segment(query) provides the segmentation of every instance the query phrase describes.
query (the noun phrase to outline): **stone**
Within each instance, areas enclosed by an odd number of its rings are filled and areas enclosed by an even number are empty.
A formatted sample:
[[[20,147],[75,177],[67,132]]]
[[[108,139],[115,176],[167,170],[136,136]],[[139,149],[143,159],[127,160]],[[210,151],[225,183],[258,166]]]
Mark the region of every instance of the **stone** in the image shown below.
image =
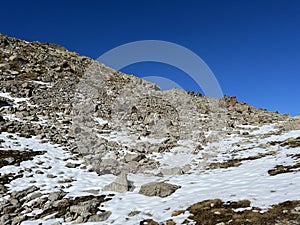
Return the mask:
[[[6,189],[4,185],[0,184],[0,194],[1,194],[5,193]]]
[[[65,165],[65,166],[69,168],[75,168],[81,165],[79,164],[77,164],[71,163],[70,162]]]
[[[118,160],[112,159],[104,159],[100,162],[96,160],[92,162],[90,158],[89,161],[91,161],[91,163],[93,168],[99,175],[108,174],[119,174],[121,171],[120,167],[119,169],[119,164]]]
[[[103,212],[99,214],[93,215],[89,217],[88,222],[98,222],[105,221],[110,217],[111,213],[110,211],[105,211],[107,212]]]
[[[8,157],[4,159],[7,163],[8,161],[8,164],[11,164],[16,160],[12,157]]]
[[[73,218],[71,217],[66,217],[65,220],[65,222],[69,223],[72,222]]]
[[[169,196],[175,192],[175,191],[181,187],[181,186],[176,185],[168,183],[162,182],[150,182],[152,183],[143,184],[140,189],[139,192],[141,194],[148,196],[154,196],[165,197]]]
[[[173,168],[162,168],[160,169],[160,173],[163,175],[180,175],[184,174],[183,168],[182,170],[180,167],[175,167]]]
[[[132,191],[133,185],[129,180],[128,182],[127,175],[125,173],[121,173],[112,183],[107,185],[103,187],[102,191],[108,191],[117,192],[124,193],[122,192]]]
[[[93,215],[89,212],[91,208],[91,206],[87,205],[75,205],[70,207],[70,212],[72,212],[77,213],[77,214],[82,216],[84,218],[89,217],[87,216]]]
[[[10,200],[10,204],[14,207],[16,207],[14,208],[20,207],[20,203],[18,199],[11,198]]]
[[[26,196],[31,193],[35,192],[35,191],[39,190],[39,188],[35,186],[31,186],[26,189],[22,191],[18,192],[12,192],[11,197],[13,198],[20,199]]]
[[[13,213],[16,209],[16,208],[12,206],[8,206],[4,208],[3,207],[2,213],[4,214],[8,214]]]
[[[145,155],[143,154],[126,154],[124,157],[124,158],[126,162],[137,161],[137,162],[145,158]]]
[[[47,177],[47,178],[51,178],[52,179],[57,177],[57,176],[52,174],[48,174]]]
[[[79,215],[73,223],[76,224],[78,224],[84,222],[84,218],[80,216]]]
[[[7,225],[11,223],[10,216],[7,214],[5,214],[1,216],[0,219],[0,224]]]
[[[21,222],[25,219],[25,216],[23,215],[15,217],[14,217],[11,224],[13,225],[17,225],[22,223]]]
[[[54,201],[52,205],[52,206],[56,208],[61,207],[68,207],[70,203],[68,199],[64,198],[63,199]]]
[[[20,73],[17,71],[11,71],[11,74],[14,75],[18,75]]]
[[[55,201],[63,198],[67,193],[62,191],[58,192],[56,192],[50,193],[48,197],[49,201],[55,202],[53,201]]]

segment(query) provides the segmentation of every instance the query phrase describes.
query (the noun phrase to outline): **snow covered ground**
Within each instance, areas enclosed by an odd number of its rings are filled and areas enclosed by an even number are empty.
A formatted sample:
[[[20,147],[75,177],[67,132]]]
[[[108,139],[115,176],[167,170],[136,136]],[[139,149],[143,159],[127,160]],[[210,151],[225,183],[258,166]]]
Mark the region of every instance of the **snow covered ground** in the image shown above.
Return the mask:
[[[0,93],[0,97],[6,98],[14,102],[15,103],[14,106],[17,107],[18,105],[18,103],[23,102],[25,102],[29,100],[29,98],[15,98],[10,95],[10,93],[2,93],[4,92]]]
[[[193,204],[204,200],[219,198],[225,201],[232,201],[246,199],[250,200],[252,205],[265,210],[270,206],[288,200],[300,200],[300,173],[296,171],[270,176],[268,171],[278,165],[292,165],[297,161],[291,156],[299,153],[299,148],[291,148],[278,145],[269,145],[270,142],[282,142],[292,138],[300,137],[300,129],[277,134],[278,130],[274,124],[259,127],[247,125],[241,125],[235,128],[236,132],[221,139],[217,142],[208,144],[200,151],[195,153],[194,150],[199,143],[192,140],[180,140],[177,147],[172,148],[170,152],[157,152],[149,153],[148,157],[159,162],[162,167],[157,169],[156,174],[161,168],[172,168],[181,167],[187,164],[191,167],[187,173],[177,175],[157,176],[146,174],[129,174],[127,179],[134,183],[135,188],[133,192],[118,193],[109,201],[103,203],[100,208],[113,214],[106,221],[86,224],[137,224],[145,218],[151,218],[158,222],[164,222],[171,218],[179,225],[190,216],[188,212],[176,216],[172,216],[173,211],[184,210]],[[46,196],[56,191],[64,191],[68,193],[65,197],[70,198],[93,194],[109,194],[109,192],[102,191],[103,187],[114,181],[116,177],[110,174],[100,176],[96,173],[91,171],[89,165],[85,165],[83,159],[71,153],[68,148],[52,144],[44,140],[40,140],[35,137],[29,138],[21,137],[14,133],[1,132],[0,136],[2,140],[0,151],[15,150],[24,151],[30,149],[34,151],[45,151],[45,154],[35,156],[32,160],[21,162],[19,166],[11,165],[0,168],[0,175],[13,173],[23,175],[6,185],[8,192],[0,200],[8,199],[12,192],[21,191],[34,185]],[[181,187],[173,194],[165,198],[157,197],[150,197],[139,194],[140,186],[153,181],[164,181]],[[138,139],[132,139],[126,132],[104,132],[99,136],[105,139],[129,146],[133,146],[139,142],[147,142],[151,144],[158,144],[164,141],[164,137],[159,139],[142,137]],[[209,168],[210,163],[222,163],[233,159],[241,159],[239,166],[230,166],[226,168]],[[56,220],[65,224],[71,224],[59,219],[45,219],[31,221],[23,221],[22,225],[45,224],[53,224]],[[9,98],[16,106],[20,102],[29,100],[25,98],[13,98],[7,93],[0,93],[0,97]],[[23,121],[12,114],[3,115],[6,119]],[[109,122],[101,118],[95,118],[95,122],[102,126]],[[41,209],[30,213],[30,215],[42,213]],[[42,125],[48,121],[33,121]],[[257,157],[250,160],[246,157]],[[239,133],[247,133],[246,136]],[[69,166],[70,164],[79,166]]]
[[[294,172],[279,174],[275,176],[270,176],[267,171],[279,164],[291,164],[295,161],[289,155],[299,153],[299,148],[293,148],[273,146],[269,148],[260,148],[261,144],[265,144],[271,141],[283,141],[289,138],[300,136],[300,130],[287,132],[279,136],[271,133],[276,129],[272,126],[263,126],[253,131],[249,130],[250,135],[256,135],[271,134],[264,138],[251,139],[251,142],[243,142],[246,138],[234,135],[220,141],[221,148],[213,151],[216,158],[207,159],[206,163],[216,161],[221,162],[231,157],[236,151],[236,158],[250,156],[275,150],[276,154],[269,155],[253,160],[244,160],[240,166],[221,169],[206,169],[193,166],[190,172],[186,174],[162,177],[150,176],[143,174],[129,174],[128,179],[133,182],[136,187],[134,192],[116,193],[112,200],[106,202],[100,207],[113,213],[107,221],[87,224],[137,224],[142,220],[149,217],[159,222],[165,221],[171,218],[180,225],[190,214],[186,213],[172,218],[172,212],[185,209],[192,204],[203,200],[219,198],[226,201],[249,199],[252,205],[265,209],[274,204],[289,200],[296,200],[300,198],[299,192],[300,188],[300,172]],[[58,190],[63,190],[69,193],[66,197],[89,195],[89,190],[95,190],[99,193],[107,193],[100,190],[105,186],[110,183],[116,178],[112,175],[99,176],[94,172],[90,172],[88,167],[84,166],[82,160],[75,157],[65,148],[48,143],[41,143],[39,139],[19,137],[17,134],[1,133],[0,138],[4,140],[1,151],[12,149],[21,151],[27,148],[40,151],[46,151],[45,154],[36,156],[33,160],[23,162],[18,166],[5,166],[0,169],[0,174],[17,173],[23,170],[23,177],[14,180],[7,185],[9,193],[25,189],[33,184],[38,187],[45,195]],[[182,186],[173,194],[165,198],[144,196],[138,193],[140,185],[151,181],[163,181]],[[204,153],[212,150],[208,145],[201,153],[192,156],[188,150],[186,158],[190,158],[194,164],[202,162]],[[160,158],[175,166],[178,162],[175,155],[172,162],[172,153],[162,153]],[[43,223],[50,224],[61,219],[51,220],[23,221],[23,225]],[[81,166],[74,168],[67,167],[67,163],[80,164]],[[113,138],[121,141],[125,140],[123,136],[118,137],[114,134]],[[133,216],[128,216],[134,211],[140,212]]]

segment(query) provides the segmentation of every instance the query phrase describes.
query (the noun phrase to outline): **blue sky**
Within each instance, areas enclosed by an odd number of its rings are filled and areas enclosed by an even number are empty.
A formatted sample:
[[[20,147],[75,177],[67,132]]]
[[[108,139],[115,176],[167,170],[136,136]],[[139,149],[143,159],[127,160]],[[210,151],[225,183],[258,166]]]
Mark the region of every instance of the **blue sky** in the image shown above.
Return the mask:
[[[238,97],[238,101],[244,101],[256,107],[265,108],[271,111],[277,110],[282,113],[288,113],[294,115],[300,115],[300,106],[299,102],[300,90],[300,1],[294,0],[247,0],[214,0],[184,1],[170,0],[160,1],[154,0],[148,1],[122,0],[92,1],[88,0],[82,1],[37,1],[30,0],[26,1],[1,1],[0,26],[0,32],[12,36],[30,41],[52,42],[62,45],[71,50],[95,59],[110,49],[129,42],[141,40],[162,40],[176,43],[190,49],[201,57],[214,73],[220,84],[224,94]],[[143,77],[158,74],[177,81],[186,89],[198,91],[196,85],[181,71],[168,65],[153,63],[140,63],[126,67],[122,71]]]

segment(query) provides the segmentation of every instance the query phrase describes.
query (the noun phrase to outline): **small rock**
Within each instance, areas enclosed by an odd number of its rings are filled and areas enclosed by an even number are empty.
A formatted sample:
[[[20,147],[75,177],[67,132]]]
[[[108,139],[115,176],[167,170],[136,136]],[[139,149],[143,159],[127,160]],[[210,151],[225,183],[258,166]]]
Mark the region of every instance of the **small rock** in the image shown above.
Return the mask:
[[[184,171],[179,167],[175,167],[173,168],[164,168],[160,169],[160,173],[164,175],[180,175],[184,174]]]
[[[25,216],[23,215],[15,217],[14,217],[11,224],[13,225],[17,225],[21,223],[25,218]]]
[[[20,206],[20,204],[18,200],[18,199],[11,198],[10,201],[11,205],[16,208]]]
[[[78,223],[76,224],[81,223],[84,221],[83,217],[79,216],[78,216],[76,220],[74,222],[75,224]]]
[[[71,178],[65,178],[63,183],[69,183],[75,181]]]
[[[34,173],[39,174],[44,174],[44,172],[40,170],[38,170]]]
[[[91,213],[89,212],[91,208],[89,205],[74,205],[70,207],[70,212],[72,212],[76,213],[80,215],[84,218],[85,218],[91,215]]]
[[[141,211],[133,211],[129,213],[128,216],[131,217],[132,217],[141,213]]]
[[[0,217],[0,224],[6,225],[4,224],[10,224],[11,220],[10,221],[10,216],[8,214],[4,214],[4,215]]]
[[[47,178],[56,178],[58,176],[50,174],[49,174],[48,173]]]
[[[65,222],[69,223],[74,219],[71,217],[67,217],[65,220]]]
[[[66,193],[62,191],[60,192],[54,192],[49,194],[48,199],[53,202],[57,200],[61,199],[68,193]]]
[[[88,222],[95,222],[106,221],[109,217],[111,214],[111,212],[109,211],[105,211],[107,212],[103,212],[103,213],[90,216],[90,219],[89,217]]]
[[[294,211],[299,212],[300,212],[300,206],[298,206],[294,208]]]
[[[124,157],[124,158],[126,162],[137,161],[137,162],[145,158],[145,155],[141,154],[126,154]]]
[[[32,194],[26,198],[28,202],[29,201],[30,201],[34,199],[40,198],[43,194],[41,192],[37,192]]]
[[[75,168],[81,165],[79,164],[68,163],[67,162],[66,167],[71,168]]]
[[[11,164],[16,160],[12,157],[8,157],[4,159],[7,163],[8,161],[8,164]]]
[[[59,207],[63,208],[61,207],[68,207],[69,205],[70,204],[68,199],[64,198],[65,199],[58,200],[53,202],[53,207],[57,208]]]

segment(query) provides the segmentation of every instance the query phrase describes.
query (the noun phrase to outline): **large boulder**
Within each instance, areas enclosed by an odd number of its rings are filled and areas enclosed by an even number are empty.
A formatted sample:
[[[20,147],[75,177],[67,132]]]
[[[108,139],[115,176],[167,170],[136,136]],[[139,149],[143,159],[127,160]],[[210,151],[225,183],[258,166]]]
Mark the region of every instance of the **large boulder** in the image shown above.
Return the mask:
[[[141,186],[139,193],[148,196],[154,196],[165,197],[169,196],[182,186],[180,186],[168,183],[160,182],[150,182],[152,183],[148,183]]]

